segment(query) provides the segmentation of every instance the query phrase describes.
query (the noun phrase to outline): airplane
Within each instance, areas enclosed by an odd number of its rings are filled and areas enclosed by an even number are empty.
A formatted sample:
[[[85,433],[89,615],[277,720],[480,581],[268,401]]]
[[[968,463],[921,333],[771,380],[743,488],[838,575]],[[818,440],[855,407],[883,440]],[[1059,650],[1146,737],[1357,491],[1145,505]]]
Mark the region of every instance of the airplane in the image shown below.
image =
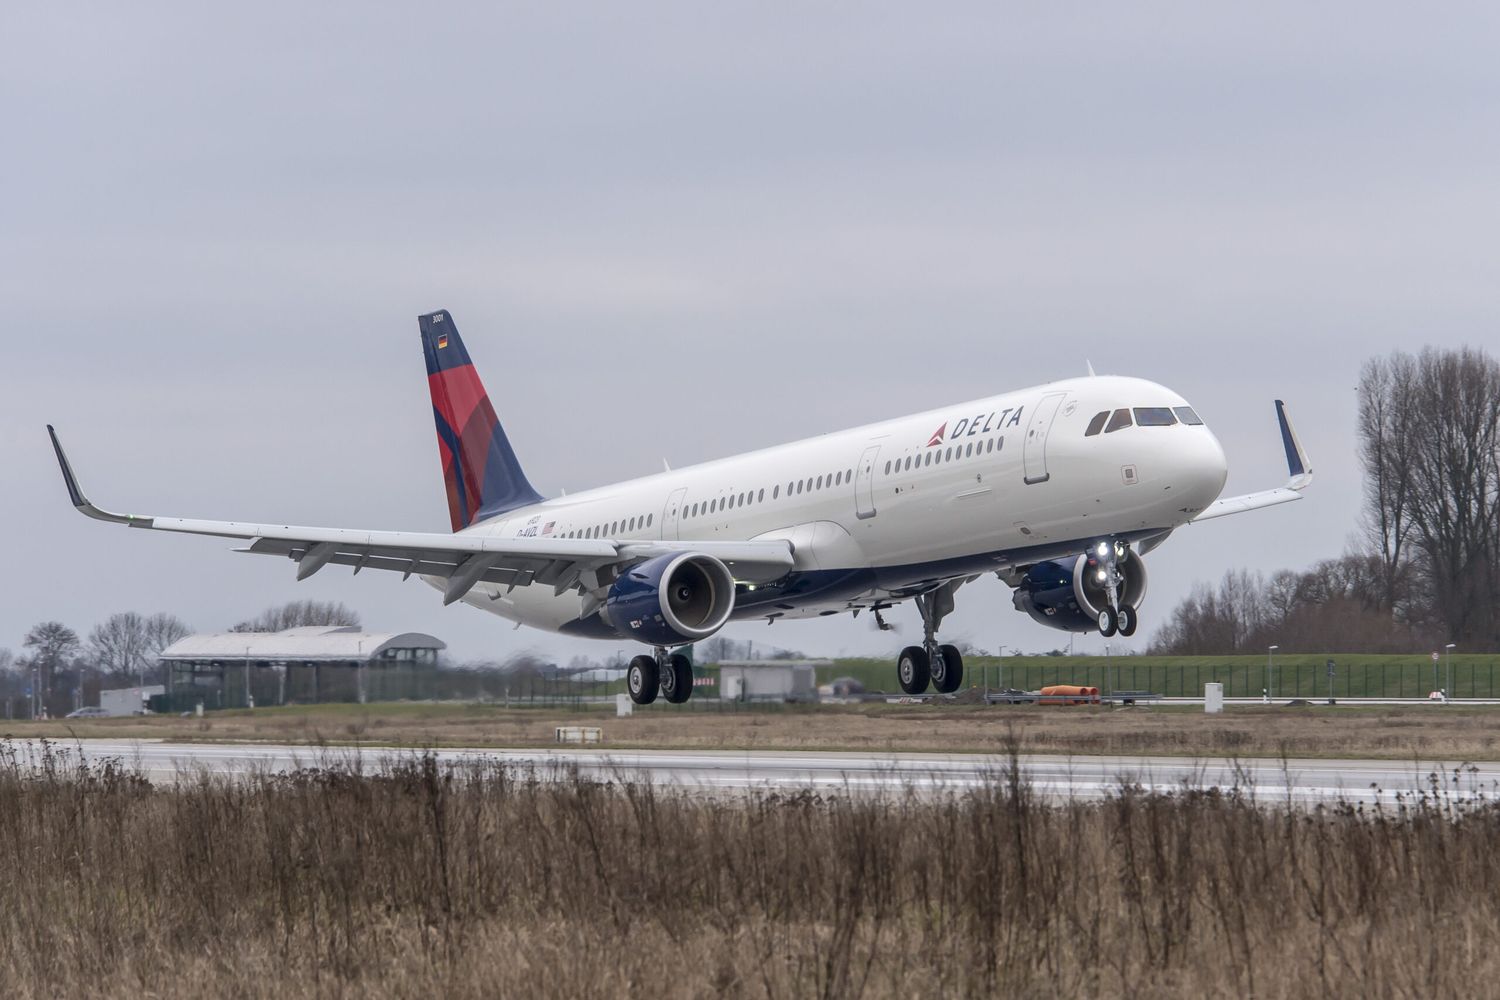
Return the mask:
[[[991,572],[1013,589],[1013,606],[1045,626],[1069,632],[1132,635],[1147,589],[1143,557],[1184,526],[1299,500],[1314,474],[1281,400],[1274,402],[1290,477],[1282,487],[1221,499],[1228,463],[1218,440],[1182,395],[1140,378],[1089,374],[549,499],[536,492],[524,473],[449,311],[441,310],[418,317],[453,533],[324,528],[117,514],[87,500],[52,425],[48,429],[71,501],[86,516],[127,526],[243,540],[237,551],[290,557],[301,581],[331,564],[416,575],[441,592],[444,605],[462,602],[520,624],[572,636],[636,640],[651,648],[631,660],[625,677],[632,701],[684,703],[693,692],[693,665],[681,648],[712,636],[731,621],[789,619],[870,613],[880,629],[890,629],[883,612],[911,600],[923,621],[923,641],[900,650],[895,670],[901,689],[909,695],[955,692],[963,681],[962,653],[937,637],[961,587]]]

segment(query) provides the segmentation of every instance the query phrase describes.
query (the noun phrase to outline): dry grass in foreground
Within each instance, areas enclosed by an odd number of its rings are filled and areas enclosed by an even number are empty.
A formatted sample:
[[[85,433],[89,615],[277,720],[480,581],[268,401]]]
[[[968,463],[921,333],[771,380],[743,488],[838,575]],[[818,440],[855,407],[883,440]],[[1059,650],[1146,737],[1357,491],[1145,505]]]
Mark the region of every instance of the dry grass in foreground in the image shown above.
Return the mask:
[[[18,737],[31,736],[364,743],[399,746],[533,747],[552,744],[555,725],[595,725],[603,728],[607,748],[762,749],[1004,753],[1013,735],[1024,753],[1293,757],[1376,757],[1407,760],[1491,760],[1500,758],[1500,708],[1475,706],[1284,707],[1236,706],[1221,716],[1205,716],[1200,709],[1172,707],[1113,709],[1038,707],[991,708],[961,705],[873,705],[776,708],[736,712],[658,707],[618,720],[611,710],[568,707],[509,709],[493,705],[446,703],[392,703],[367,705],[328,705],[213,713],[201,720],[170,717],[6,723],[4,733]]]
[[[41,759],[0,762],[0,921],[0,982],[7,996],[306,997],[728,997],[1099,996],[1415,997],[1488,995],[1500,974],[1500,808],[1436,793],[1375,814],[1339,808],[1303,814],[1258,807],[1236,794],[1146,795],[1126,789],[1102,804],[1043,805],[1008,768],[981,791],[946,799],[690,798],[647,787],[512,772],[491,766],[448,768],[414,757],[384,777],[343,769],[228,782],[204,776],[175,788],[154,787],[119,767],[85,768],[50,750]]]

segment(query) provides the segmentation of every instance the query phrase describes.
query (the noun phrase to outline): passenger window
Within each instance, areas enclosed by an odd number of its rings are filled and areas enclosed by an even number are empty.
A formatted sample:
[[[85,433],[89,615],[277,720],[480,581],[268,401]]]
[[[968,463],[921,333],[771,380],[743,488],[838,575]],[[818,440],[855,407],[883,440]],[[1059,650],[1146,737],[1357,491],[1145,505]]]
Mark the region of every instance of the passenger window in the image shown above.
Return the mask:
[[[845,473],[845,481],[848,482],[852,481],[853,477],[853,473],[852,469],[848,469]]]
[[[1179,420],[1186,425],[1198,426],[1204,423],[1191,406],[1181,406],[1173,408],[1173,411]]]
[[[648,514],[646,520],[646,526],[649,528],[653,524],[654,520],[654,514]]]
[[[1138,426],[1168,426],[1173,425],[1177,422],[1171,408],[1167,407],[1139,407],[1134,410],[1135,419]]]
[[[779,485],[773,488],[773,500],[779,498]]]
[[[1119,409],[1114,412],[1107,425],[1105,432],[1110,433],[1132,425],[1131,413],[1129,409]]]
[[[965,450],[965,457],[972,457],[974,449],[973,443],[969,443]]]
[[[823,486],[823,478],[821,475],[816,478],[815,485],[815,489],[821,489]]]
[[[891,473],[891,462],[887,461],[885,464],[885,474],[888,475]]]
[[[757,500],[758,503],[763,503],[765,498],[764,490],[763,488],[758,491]]]
[[[1086,429],[1085,436],[1096,436],[1103,430],[1104,426],[1110,415],[1109,411],[1102,411],[1094,416]]]

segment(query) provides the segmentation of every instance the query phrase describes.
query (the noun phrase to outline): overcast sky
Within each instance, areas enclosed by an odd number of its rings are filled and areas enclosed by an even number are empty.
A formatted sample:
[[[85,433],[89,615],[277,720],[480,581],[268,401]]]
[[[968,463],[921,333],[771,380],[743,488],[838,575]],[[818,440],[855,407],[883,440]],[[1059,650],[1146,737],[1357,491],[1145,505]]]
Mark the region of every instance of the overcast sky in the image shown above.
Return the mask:
[[[375,629],[432,631],[462,659],[532,649],[557,657],[626,647],[568,642],[456,605],[414,579],[331,568],[298,585],[289,561],[233,554],[217,540],[129,531],[81,519],[68,505],[43,429],[56,422],[93,500],[133,512],[360,527],[448,530],[415,315],[450,308],[533,483],[555,494],[892,416],[1098,369],[1160,380],[1191,399],[1231,458],[1229,494],[1277,485],[1285,478],[1271,399],[1285,397],[1319,476],[1304,502],[1183,531],[1150,557],[1151,586],[1136,649],[1189,587],[1233,567],[1301,567],[1344,550],[1359,509],[1352,393],[1362,359],[1402,347],[1500,344],[1500,20],[1493,5],[1291,4],[1063,5],[757,4],[467,5],[257,3],[249,5],[9,4],[1,14],[0,301],[0,508],[6,528],[0,647],[17,648],[31,623],[57,617],[82,632],[114,610],[173,611],[199,630],[218,630],[271,604],[302,597],[346,601]],[[945,634],[990,648],[1048,649],[1066,640],[1011,609],[1008,590],[990,577],[963,591]],[[846,619],[733,627],[728,634],[820,654],[892,652],[901,640]],[[914,609],[892,616],[916,635]]]

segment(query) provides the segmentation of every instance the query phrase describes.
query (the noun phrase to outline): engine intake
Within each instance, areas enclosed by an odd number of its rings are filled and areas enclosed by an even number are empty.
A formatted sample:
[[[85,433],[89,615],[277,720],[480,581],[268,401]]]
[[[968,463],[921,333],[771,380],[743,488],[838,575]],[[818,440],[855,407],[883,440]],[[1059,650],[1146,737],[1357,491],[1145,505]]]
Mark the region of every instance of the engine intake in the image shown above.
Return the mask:
[[[1107,588],[1098,578],[1099,562],[1089,555],[1081,555],[1073,559],[1043,562],[1031,567],[1013,593],[1014,606],[1042,624],[1054,629],[1082,633],[1097,632],[1099,612],[1108,605]],[[1123,580],[1120,587],[1119,602],[1140,608],[1146,592],[1147,578],[1144,562],[1133,553],[1117,564]]]
[[[623,636],[654,645],[674,646],[706,639],[724,626],[733,611],[735,600],[734,578],[722,561],[704,554],[681,553],[659,556],[631,567],[611,586],[600,614],[613,630]]]

